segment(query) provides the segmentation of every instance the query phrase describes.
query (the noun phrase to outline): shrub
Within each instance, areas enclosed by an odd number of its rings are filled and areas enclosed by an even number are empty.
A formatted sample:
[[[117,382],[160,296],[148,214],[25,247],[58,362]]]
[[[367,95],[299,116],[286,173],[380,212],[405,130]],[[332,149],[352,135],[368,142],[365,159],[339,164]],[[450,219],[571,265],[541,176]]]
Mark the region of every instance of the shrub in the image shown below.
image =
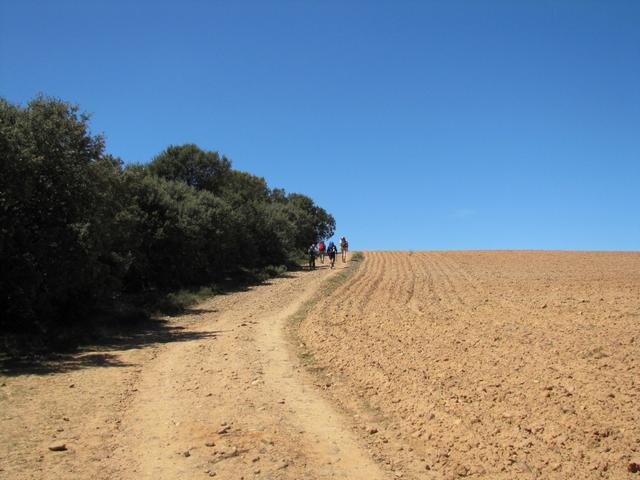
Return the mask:
[[[116,205],[111,190],[119,171],[118,162],[103,155],[103,139],[88,132],[88,116],[78,113],[78,107],[53,99],[38,96],[23,109],[0,99],[0,220],[2,227],[0,242],[0,267],[2,274],[0,281],[0,301],[3,313],[0,327],[10,330],[43,330],[54,321],[64,323],[70,321],[99,295],[113,286],[112,275],[118,266],[111,254],[110,236],[105,234],[109,229],[110,217]]]

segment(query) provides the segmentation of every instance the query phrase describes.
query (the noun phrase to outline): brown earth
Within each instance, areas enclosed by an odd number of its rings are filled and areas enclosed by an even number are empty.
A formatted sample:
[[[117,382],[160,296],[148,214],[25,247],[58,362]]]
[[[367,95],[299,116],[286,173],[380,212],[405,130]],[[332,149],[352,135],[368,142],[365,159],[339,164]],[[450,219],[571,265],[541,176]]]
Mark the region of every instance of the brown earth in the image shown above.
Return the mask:
[[[298,335],[313,354],[316,366],[332,378],[331,391],[344,410],[374,426],[378,433],[367,436],[375,458],[406,478],[482,478],[495,479],[640,478],[633,467],[640,462],[640,252],[574,252],[480,251],[476,252],[368,252],[362,267],[340,293],[318,304],[302,325]]]
[[[292,273],[247,291],[214,297],[181,317],[160,319],[153,327],[125,332],[112,342],[37,364],[14,366],[0,375],[0,479],[118,479],[149,478],[297,479],[456,478],[640,478],[627,470],[640,461],[640,382],[639,378],[640,304],[640,253],[552,252],[368,252],[359,269],[343,269]],[[333,295],[323,295],[327,284],[352,273]],[[310,313],[299,326],[300,310]],[[65,444],[65,452],[48,449]]]
[[[125,334],[111,344],[38,364],[9,369],[0,378],[0,479],[191,479],[215,477],[225,479],[322,479],[329,478],[384,479],[383,471],[368,455],[342,415],[318,394],[314,379],[305,372],[285,335],[286,320],[318,291],[323,280],[345,266],[340,262],[334,271],[323,268],[313,272],[294,272],[244,292],[218,296],[200,305],[188,315],[159,322],[154,329]],[[48,448],[65,445],[66,451],[52,451]]]

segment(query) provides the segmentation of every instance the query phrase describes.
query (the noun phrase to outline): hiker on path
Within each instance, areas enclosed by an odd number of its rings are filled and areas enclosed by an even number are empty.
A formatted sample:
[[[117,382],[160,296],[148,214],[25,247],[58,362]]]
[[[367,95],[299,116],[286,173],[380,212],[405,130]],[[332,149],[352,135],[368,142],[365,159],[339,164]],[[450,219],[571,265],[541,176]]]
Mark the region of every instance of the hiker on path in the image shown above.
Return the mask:
[[[315,267],[316,249],[316,245],[312,243],[308,249],[308,252],[309,270],[315,270],[316,266]]]
[[[348,243],[347,238],[343,236],[340,240],[340,245],[342,257],[342,262],[345,263],[346,261],[348,249]]]
[[[336,245],[332,242],[330,242],[327,252],[330,262],[330,268],[333,269],[335,264],[337,249]]]
[[[320,241],[319,245],[318,246],[319,256],[321,263],[324,263],[324,259],[326,250],[326,246],[324,242],[325,241]]]

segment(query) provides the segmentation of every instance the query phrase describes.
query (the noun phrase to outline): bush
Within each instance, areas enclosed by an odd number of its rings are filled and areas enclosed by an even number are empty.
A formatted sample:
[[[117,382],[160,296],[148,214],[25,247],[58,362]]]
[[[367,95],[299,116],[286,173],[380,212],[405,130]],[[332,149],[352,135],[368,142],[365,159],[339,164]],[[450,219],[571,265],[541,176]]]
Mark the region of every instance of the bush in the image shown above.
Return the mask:
[[[146,165],[130,165],[123,169],[123,162],[105,153],[102,136],[90,134],[87,115],[79,113],[78,107],[57,99],[38,96],[24,108],[0,98],[0,287],[0,332],[46,333],[57,327],[67,328],[98,304],[122,304],[118,297],[123,293],[134,294],[180,292],[166,298],[170,304],[181,305],[201,296],[198,286],[232,278],[261,281],[282,270],[277,265],[288,264],[311,244],[332,235],[336,225],[333,217],[303,194],[287,194],[281,189],[270,190],[264,178],[232,169],[229,159],[191,144],[169,147]]]
[[[0,300],[4,314],[0,324],[2,328],[16,331],[43,330],[53,322],[65,323],[72,320],[99,295],[114,286],[113,274],[118,266],[111,254],[110,238],[108,233],[111,215],[116,205],[111,190],[119,170],[119,164],[109,157],[103,157],[103,138],[89,134],[86,115],[78,115],[78,108],[61,101],[38,97],[23,109],[0,99],[0,154],[3,160],[0,169],[0,222],[3,226],[0,235],[0,267],[2,274],[0,281]]]
[[[226,202],[205,191],[198,191],[180,182],[175,182],[136,172],[125,172],[125,180],[129,197],[127,207],[118,215],[118,220],[128,227],[129,250],[132,255],[132,261],[125,278],[125,283],[128,291],[139,291],[154,288],[165,290],[200,284],[223,277],[237,262],[234,249],[238,227],[238,218]]]

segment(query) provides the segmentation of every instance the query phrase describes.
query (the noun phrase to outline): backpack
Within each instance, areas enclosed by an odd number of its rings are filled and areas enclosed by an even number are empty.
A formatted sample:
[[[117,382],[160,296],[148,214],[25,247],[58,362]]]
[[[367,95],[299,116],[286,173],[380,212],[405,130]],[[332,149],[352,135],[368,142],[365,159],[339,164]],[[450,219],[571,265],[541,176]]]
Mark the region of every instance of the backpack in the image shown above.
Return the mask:
[[[324,251],[325,250],[325,246],[324,242],[320,242],[319,245],[319,249],[320,251]]]

